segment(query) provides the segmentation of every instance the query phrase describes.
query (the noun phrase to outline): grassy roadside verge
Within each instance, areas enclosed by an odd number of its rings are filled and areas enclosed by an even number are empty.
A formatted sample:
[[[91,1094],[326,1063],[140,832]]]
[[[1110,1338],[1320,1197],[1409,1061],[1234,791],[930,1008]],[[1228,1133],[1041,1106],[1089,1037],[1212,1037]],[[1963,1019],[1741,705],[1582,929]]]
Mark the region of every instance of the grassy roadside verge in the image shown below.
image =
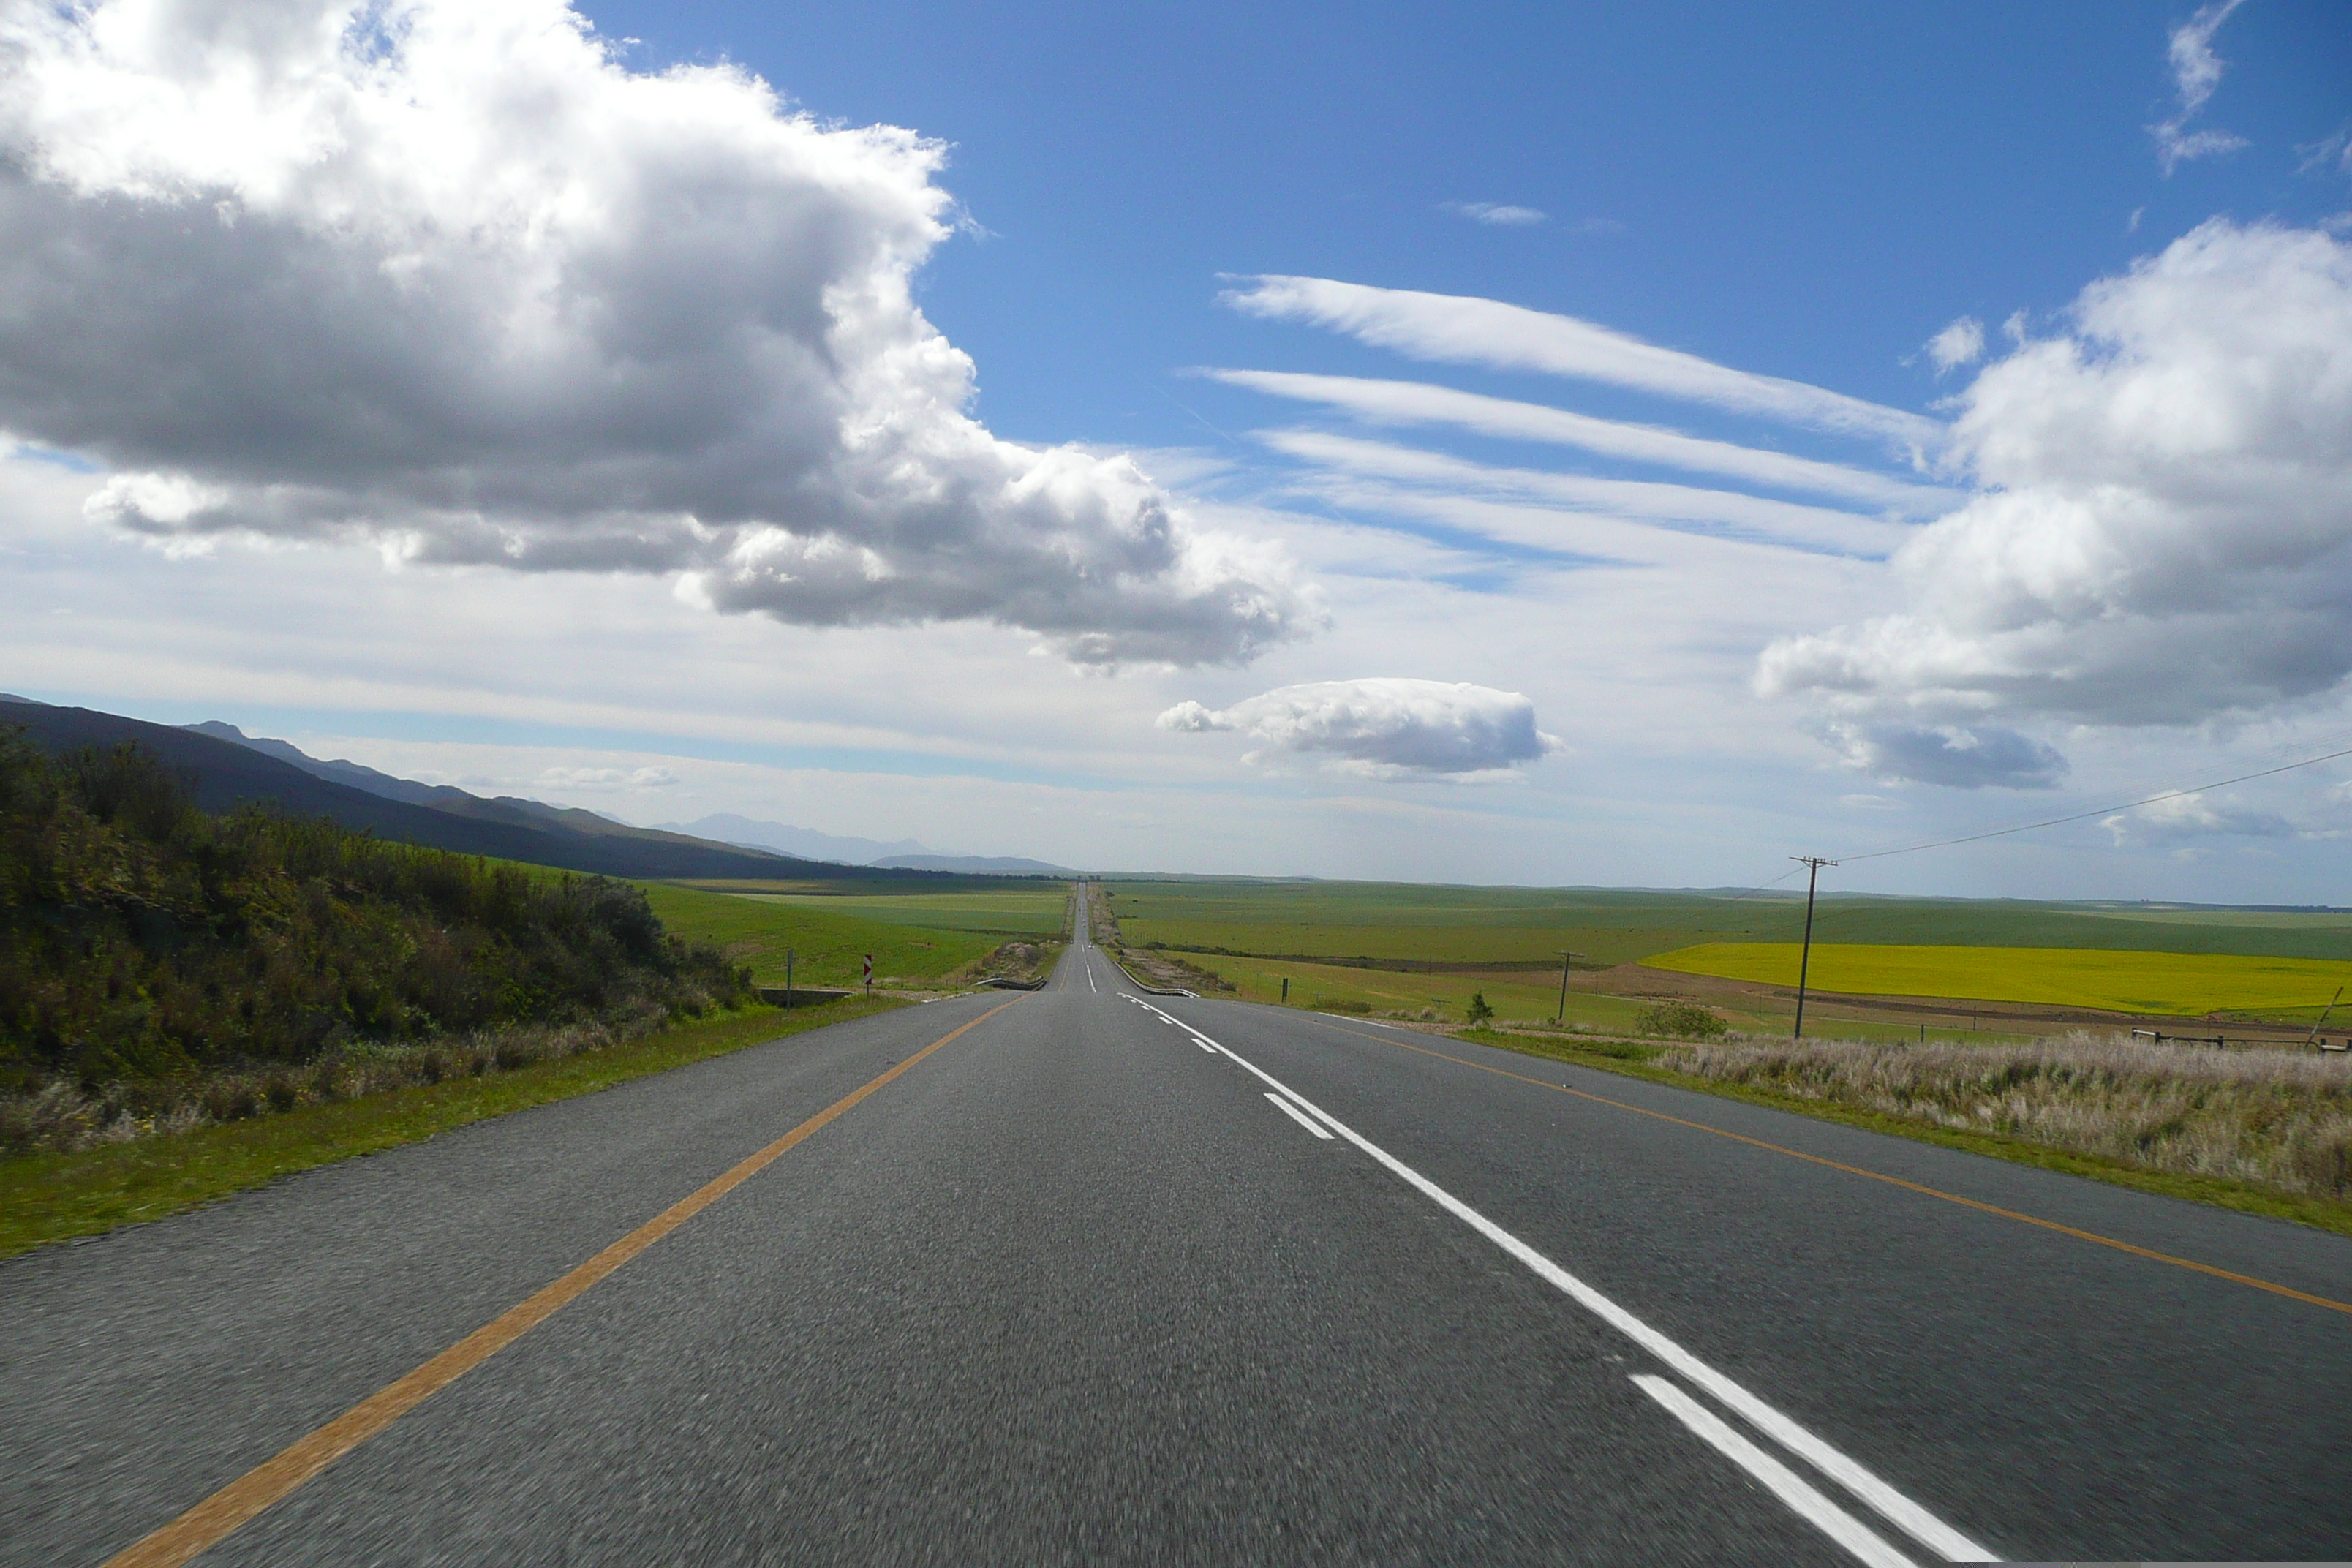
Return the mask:
[[[2074,1152],[1995,1133],[1942,1128],[1873,1111],[1678,1072],[1652,1065],[1662,1047],[1648,1043],[1578,1038],[1576,1044],[1475,1028],[1448,1037],[1821,1120],[2147,1192],[2303,1224],[2352,1237],[2352,1206],[2220,1177],[2147,1170],[2097,1155]]]
[[[674,1026],[628,1044],[516,1070],[424,1085],[170,1135],[62,1153],[36,1153],[0,1160],[0,1258],[37,1246],[163,1217],[295,1172],[423,1140],[461,1125],[600,1089],[763,1042],[908,1005],[892,998],[854,998],[809,1009],[748,1008],[728,1016]]]

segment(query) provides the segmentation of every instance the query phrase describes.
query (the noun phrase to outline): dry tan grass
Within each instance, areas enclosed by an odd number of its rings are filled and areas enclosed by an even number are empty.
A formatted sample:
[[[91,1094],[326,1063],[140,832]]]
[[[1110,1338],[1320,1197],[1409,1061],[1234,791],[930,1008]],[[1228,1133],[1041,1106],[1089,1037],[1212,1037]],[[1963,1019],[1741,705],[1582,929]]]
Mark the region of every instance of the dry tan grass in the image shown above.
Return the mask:
[[[0,1098],[0,1152],[67,1152],[193,1129],[460,1077],[478,1077],[569,1058],[636,1039],[668,1020],[667,1011],[648,1005],[621,1023],[509,1027],[401,1046],[339,1047],[304,1064],[260,1064],[166,1083],[110,1084],[90,1093],[68,1081],[53,1082],[30,1094]]]
[[[2003,1134],[2074,1152],[2103,1156],[2148,1170],[2221,1177],[2337,1202],[2352,1198],[2352,1059],[2279,1050],[2223,1051],[2146,1044],[2076,1032],[2063,1038],[2017,1046],[1904,1045],[1828,1041],[1765,1043],[1753,1040],[1671,1047],[1658,1057],[1656,1065],[1685,1073],[1952,1129]]]

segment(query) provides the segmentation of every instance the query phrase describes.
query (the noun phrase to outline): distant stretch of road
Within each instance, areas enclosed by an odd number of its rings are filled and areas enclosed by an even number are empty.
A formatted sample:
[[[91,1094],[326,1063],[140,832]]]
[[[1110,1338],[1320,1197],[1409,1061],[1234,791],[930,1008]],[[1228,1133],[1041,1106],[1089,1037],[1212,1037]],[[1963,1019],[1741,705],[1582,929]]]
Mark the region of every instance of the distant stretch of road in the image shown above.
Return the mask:
[[[2352,1553],[2352,1241],[1350,1018],[1141,993],[1081,931],[1043,993],[952,999],[844,1025],[304,1174],[195,1214],[0,1262],[0,1563],[23,1564],[1063,1563],[1928,1563],[1965,1558],[2331,1559]]]

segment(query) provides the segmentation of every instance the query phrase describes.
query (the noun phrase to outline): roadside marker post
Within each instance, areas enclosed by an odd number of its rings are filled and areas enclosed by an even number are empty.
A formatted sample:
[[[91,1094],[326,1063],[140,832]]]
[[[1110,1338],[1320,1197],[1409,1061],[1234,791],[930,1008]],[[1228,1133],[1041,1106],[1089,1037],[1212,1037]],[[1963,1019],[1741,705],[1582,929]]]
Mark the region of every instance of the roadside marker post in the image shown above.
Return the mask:
[[[865,987],[870,990],[873,984],[873,956],[869,953],[863,955],[863,981]]]
[[[787,982],[785,989],[785,1006],[788,1011],[793,1005],[793,950],[788,947],[787,952]]]

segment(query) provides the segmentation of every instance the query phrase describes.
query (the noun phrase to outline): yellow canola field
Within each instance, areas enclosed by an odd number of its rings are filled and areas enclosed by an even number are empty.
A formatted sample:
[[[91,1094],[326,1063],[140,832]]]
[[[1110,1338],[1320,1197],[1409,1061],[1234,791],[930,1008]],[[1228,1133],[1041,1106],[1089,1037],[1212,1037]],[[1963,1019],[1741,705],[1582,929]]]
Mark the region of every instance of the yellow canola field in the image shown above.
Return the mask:
[[[1808,984],[1826,992],[2042,1004],[2137,1013],[2194,1016],[2221,1012],[2315,1017],[2340,986],[2352,986],[2352,962],[2223,954],[2192,954],[2088,949],[1815,944]],[[1697,944],[1642,961],[1653,968],[1793,987],[1798,978],[1800,950],[1797,943],[1715,943]]]

